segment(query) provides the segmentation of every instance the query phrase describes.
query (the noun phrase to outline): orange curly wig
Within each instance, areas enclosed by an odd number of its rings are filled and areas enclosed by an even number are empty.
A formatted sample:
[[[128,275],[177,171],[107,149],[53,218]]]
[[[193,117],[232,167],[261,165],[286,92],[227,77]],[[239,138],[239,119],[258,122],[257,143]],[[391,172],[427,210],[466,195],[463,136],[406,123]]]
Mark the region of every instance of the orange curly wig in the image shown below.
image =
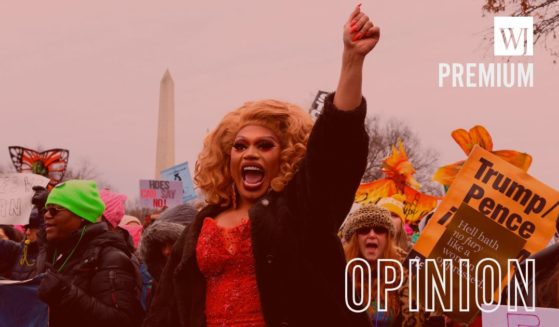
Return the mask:
[[[196,163],[194,181],[204,194],[206,203],[214,205],[227,206],[231,205],[233,196],[232,189],[233,182],[229,168],[231,150],[237,133],[244,127],[248,125],[259,125],[267,128],[274,132],[280,141],[281,150],[280,159],[280,172],[278,176],[272,179],[271,188],[279,193],[293,177],[306,151],[306,145],[313,124],[309,115],[298,106],[277,100],[262,100],[260,101],[248,102],[239,108],[227,114],[213,132],[206,136],[203,149],[200,154]]]

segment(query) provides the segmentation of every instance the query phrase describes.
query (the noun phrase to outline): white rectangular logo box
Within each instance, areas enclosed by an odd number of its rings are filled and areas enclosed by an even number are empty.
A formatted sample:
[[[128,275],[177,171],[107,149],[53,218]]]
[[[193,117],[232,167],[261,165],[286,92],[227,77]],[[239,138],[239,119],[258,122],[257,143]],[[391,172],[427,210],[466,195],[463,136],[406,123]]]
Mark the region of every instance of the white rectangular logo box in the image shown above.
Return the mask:
[[[494,17],[494,56],[533,56],[533,17]]]

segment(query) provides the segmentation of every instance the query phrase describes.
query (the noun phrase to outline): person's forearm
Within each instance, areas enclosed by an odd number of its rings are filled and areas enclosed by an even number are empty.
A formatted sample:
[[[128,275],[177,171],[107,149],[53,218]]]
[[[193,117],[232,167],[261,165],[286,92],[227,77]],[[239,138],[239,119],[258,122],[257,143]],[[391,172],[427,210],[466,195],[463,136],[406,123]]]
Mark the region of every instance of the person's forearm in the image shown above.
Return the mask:
[[[346,51],[344,51],[342,61],[341,71],[338,85],[334,99],[334,104],[338,109],[346,111],[352,110],[358,107],[361,102],[362,96],[362,73],[364,61],[364,56]]]

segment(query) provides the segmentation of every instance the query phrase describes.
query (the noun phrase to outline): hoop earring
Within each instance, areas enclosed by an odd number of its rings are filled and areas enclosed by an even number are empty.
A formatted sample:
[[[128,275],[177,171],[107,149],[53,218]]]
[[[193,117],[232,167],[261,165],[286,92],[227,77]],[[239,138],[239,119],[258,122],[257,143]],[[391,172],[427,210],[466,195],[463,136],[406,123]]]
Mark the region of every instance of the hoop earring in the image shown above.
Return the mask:
[[[233,209],[237,209],[237,193],[236,188],[234,182],[232,185],[232,196],[231,198]]]

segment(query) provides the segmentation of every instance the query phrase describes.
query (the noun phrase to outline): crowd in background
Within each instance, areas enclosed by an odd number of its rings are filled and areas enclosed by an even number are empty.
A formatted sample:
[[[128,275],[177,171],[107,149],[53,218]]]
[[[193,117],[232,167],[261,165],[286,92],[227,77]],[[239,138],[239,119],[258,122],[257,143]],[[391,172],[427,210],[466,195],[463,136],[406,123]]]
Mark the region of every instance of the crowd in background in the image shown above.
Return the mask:
[[[342,66],[337,90],[326,98],[323,112],[315,123],[300,107],[282,101],[268,100],[249,102],[228,114],[206,139],[195,169],[195,183],[205,195],[202,209],[185,203],[148,217],[135,217],[125,214],[126,196],[106,189],[99,190],[95,182],[88,180],[68,180],[50,189],[34,187],[33,207],[28,224],[22,226],[0,225],[0,277],[12,280],[41,279],[36,296],[49,307],[49,326],[234,326],[440,326],[457,324],[444,316],[409,309],[407,280],[397,292],[389,293],[387,312],[379,311],[377,302],[365,303],[363,313],[352,312],[345,304],[345,264],[355,258],[364,259],[374,270],[378,259],[404,260],[431,214],[412,226],[405,222],[404,201],[391,197],[350,210],[366,166],[369,137],[364,126],[367,104],[361,93],[362,71],[365,58],[379,40],[380,30],[357,6],[344,26]],[[559,308],[559,245],[551,244],[543,252],[534,255],[537,261],[537,306]],[[356,280],[352,288],[374,292],[385,289],[382,278],[369,281]],[[479,318],[472,325],[480,325]]]

